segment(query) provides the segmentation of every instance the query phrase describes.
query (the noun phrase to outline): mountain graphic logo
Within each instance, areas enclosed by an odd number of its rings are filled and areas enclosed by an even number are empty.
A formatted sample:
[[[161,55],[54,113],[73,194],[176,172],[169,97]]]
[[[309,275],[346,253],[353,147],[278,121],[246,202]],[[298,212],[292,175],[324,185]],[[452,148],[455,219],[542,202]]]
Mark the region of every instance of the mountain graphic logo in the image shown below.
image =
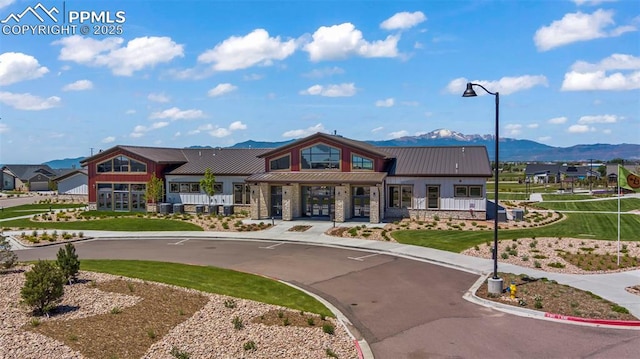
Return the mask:
[[[47,17],[57,23],[58,21],[54,14],[59,14],[59,10],[54,6],[50,9],[48,9],[39,2],[36,6],[28,6],[25,10],[18,14],[13,13],[7,16],[4,20],[0,21],[3,24],[7,23],[12,20],[16,23],[20,23],[23,18],[29,13],[43,24],[46,21]]]

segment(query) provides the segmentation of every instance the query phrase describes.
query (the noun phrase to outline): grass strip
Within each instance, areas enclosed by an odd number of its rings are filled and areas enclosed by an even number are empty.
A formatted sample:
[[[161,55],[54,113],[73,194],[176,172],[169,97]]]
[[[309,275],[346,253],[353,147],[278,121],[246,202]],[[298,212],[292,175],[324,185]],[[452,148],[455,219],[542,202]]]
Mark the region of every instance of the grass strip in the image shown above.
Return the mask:
[[[505,229],[499,230],[499,240],[507,240],[520,238],[547,237],[579,238],[605,240],[617,240],[617,214],[581,213],[567,213],[566,219],[546,226],[523,229]],[[421,246],[458,253],[474,246],[493,241],[493,230],[475,231],[440,230],[406,230],[393,232],[391,234],[395,240],[401,243]],[[640,216],[629,214],[621,214],[620,239],[624,241],[640,241],[637,231],[640,226]]]
[[[0,222],[0,225],[4,227],[10,227],[22,229],[48,229],[71,230],[97,230],[120,231],[204,231],[201,227],[191,223],[176,220],[162,219],[134,218],[127,217],[125,218],[116,218],[70,222],[36,222],[29,219],[20,219]]]
[[[559,211],[588,211],[611,212],[617,212],[618,208],[618,199],[612,199],[610,200],[586,201],[547,202],[536,203],[536,207]],[[620,199],[620,206],[621,212],[627,212],[640,209],[640,198],[635,198],[629,197]]]
[[[22,205],[10,207],[4,207],[0,212],[0,219],[4,219],[43,213],[44,211],[60,209],[75,208],[83,208],[87,205],[78,203],[72,204],[70,203],[66,204],[32,204]]]
[[[287,285],[271,279],[256,275],[210,266],[201,266],[151,261],[123,260],[81,260],[81,270],[107,273],[190,288],[205,292],[231,296],[271,304],[278,305],[302,311],[332,316],[332,312],[316,299]]]

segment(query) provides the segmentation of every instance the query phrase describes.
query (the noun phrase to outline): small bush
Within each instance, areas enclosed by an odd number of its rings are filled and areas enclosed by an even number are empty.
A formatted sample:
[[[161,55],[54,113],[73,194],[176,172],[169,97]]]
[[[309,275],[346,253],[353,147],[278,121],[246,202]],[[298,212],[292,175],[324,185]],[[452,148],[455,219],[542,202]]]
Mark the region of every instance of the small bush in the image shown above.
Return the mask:
[[[112,314],[118,314],[122,313],[122,310],[118,307],[113,307],[110,312]]]
[[[250,340],[250,341],[245,342],[243,345],[244,350],[247,351],[253,351],[257,350],[257,347],[255,342]]]
[[[325,355],[326,353],[327,357],[336,358],[338,358],[337,354],[332,351],[332,349],[328,348],[325,349]]]
[[[50,262],[39,260],[30,271],[25,273],[26,280],[21,292],[21,296],[24,302],[33,309],[34,314],[38,315],[42,315],[51,311],[64,293],[64,286],[65,278],[57,266]]]
[[[12,251],[11,246],[7,238],[3,236],[0,236],[0,268],[5,269],[9,269],[13,267],[16,263],[18,259],[17,255]]]
[[[173,346],[170,352],[170,353],[174,358],[179,359],[189,359],[190,357],[190,353],[187,352],[179,349],[178,347],[174,346]]]
[[[310,326],[314,326],[315,324],[314,318],[310,317],[311,318],[307,318],[307,324]]]
[[[80,262],[76,253],[74,245],[71,243],[67,243],[64,248],[60,248],[57,254],[57,259],[56,263],[64,276],[66,281],[71,284],[72,282],[76,280],[80,267]]]
[[[335,332],[335,327],[331,324],[327,324],[329,323],[325,324],[324,324],[322,328],[324,333],[331,335],[333,335]]]
[[[224,301],[224,306],[227,308],[236,308],[236,304],[235,300],[231,299]]]
[[[240,317],[236,316],[232,321],[233,324],[235,329],[238,330],[244,328],[243,320]]]

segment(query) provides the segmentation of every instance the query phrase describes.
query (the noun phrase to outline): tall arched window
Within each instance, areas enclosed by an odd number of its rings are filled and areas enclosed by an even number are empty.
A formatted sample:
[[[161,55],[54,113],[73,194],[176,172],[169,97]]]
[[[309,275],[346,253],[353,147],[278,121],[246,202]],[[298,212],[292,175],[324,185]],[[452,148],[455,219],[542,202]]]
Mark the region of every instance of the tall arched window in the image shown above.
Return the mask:
[[[318,144],[301,150],[301,169],[323,170],[330,169],[336,170],[340,169],[340,157],[341,159],[340,149],[324,144]]]

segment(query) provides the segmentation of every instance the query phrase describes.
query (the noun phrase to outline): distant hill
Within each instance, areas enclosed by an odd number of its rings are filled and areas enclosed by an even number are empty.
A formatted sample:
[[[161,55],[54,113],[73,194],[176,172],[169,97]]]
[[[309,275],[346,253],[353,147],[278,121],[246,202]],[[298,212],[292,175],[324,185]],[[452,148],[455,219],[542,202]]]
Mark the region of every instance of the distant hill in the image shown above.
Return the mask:
[[[586,161],[590,159],[595,159],[604,161],[619,158],[634,160],[640,159],[640,144],[621,144],[617,145],[605,144],[579,145],[568,147],[555,147],[528,140],[523,140],[508,138],[500,138],[500,161]],[[483,146],[487,148],[490,159],[494,160],[495,144],[493,135],[465,135],[458,132],[445,129],[440,129],[416,136],[407,136],[389,140],[379,141],[364,141],[377,146],[388,146],[392,147],[401,146]],[[232,148],[273,148],[290,143],[294,140],[280,142],[246,141],[230,147]]]
[[[48,165],[53,169],[72,168],[76,168],[80,169],[81,168],[80,163],[80,161],[84,159],[86,157],[78,157],[76,158],[69,158],[53,160],[43,163],[44,164]]]

